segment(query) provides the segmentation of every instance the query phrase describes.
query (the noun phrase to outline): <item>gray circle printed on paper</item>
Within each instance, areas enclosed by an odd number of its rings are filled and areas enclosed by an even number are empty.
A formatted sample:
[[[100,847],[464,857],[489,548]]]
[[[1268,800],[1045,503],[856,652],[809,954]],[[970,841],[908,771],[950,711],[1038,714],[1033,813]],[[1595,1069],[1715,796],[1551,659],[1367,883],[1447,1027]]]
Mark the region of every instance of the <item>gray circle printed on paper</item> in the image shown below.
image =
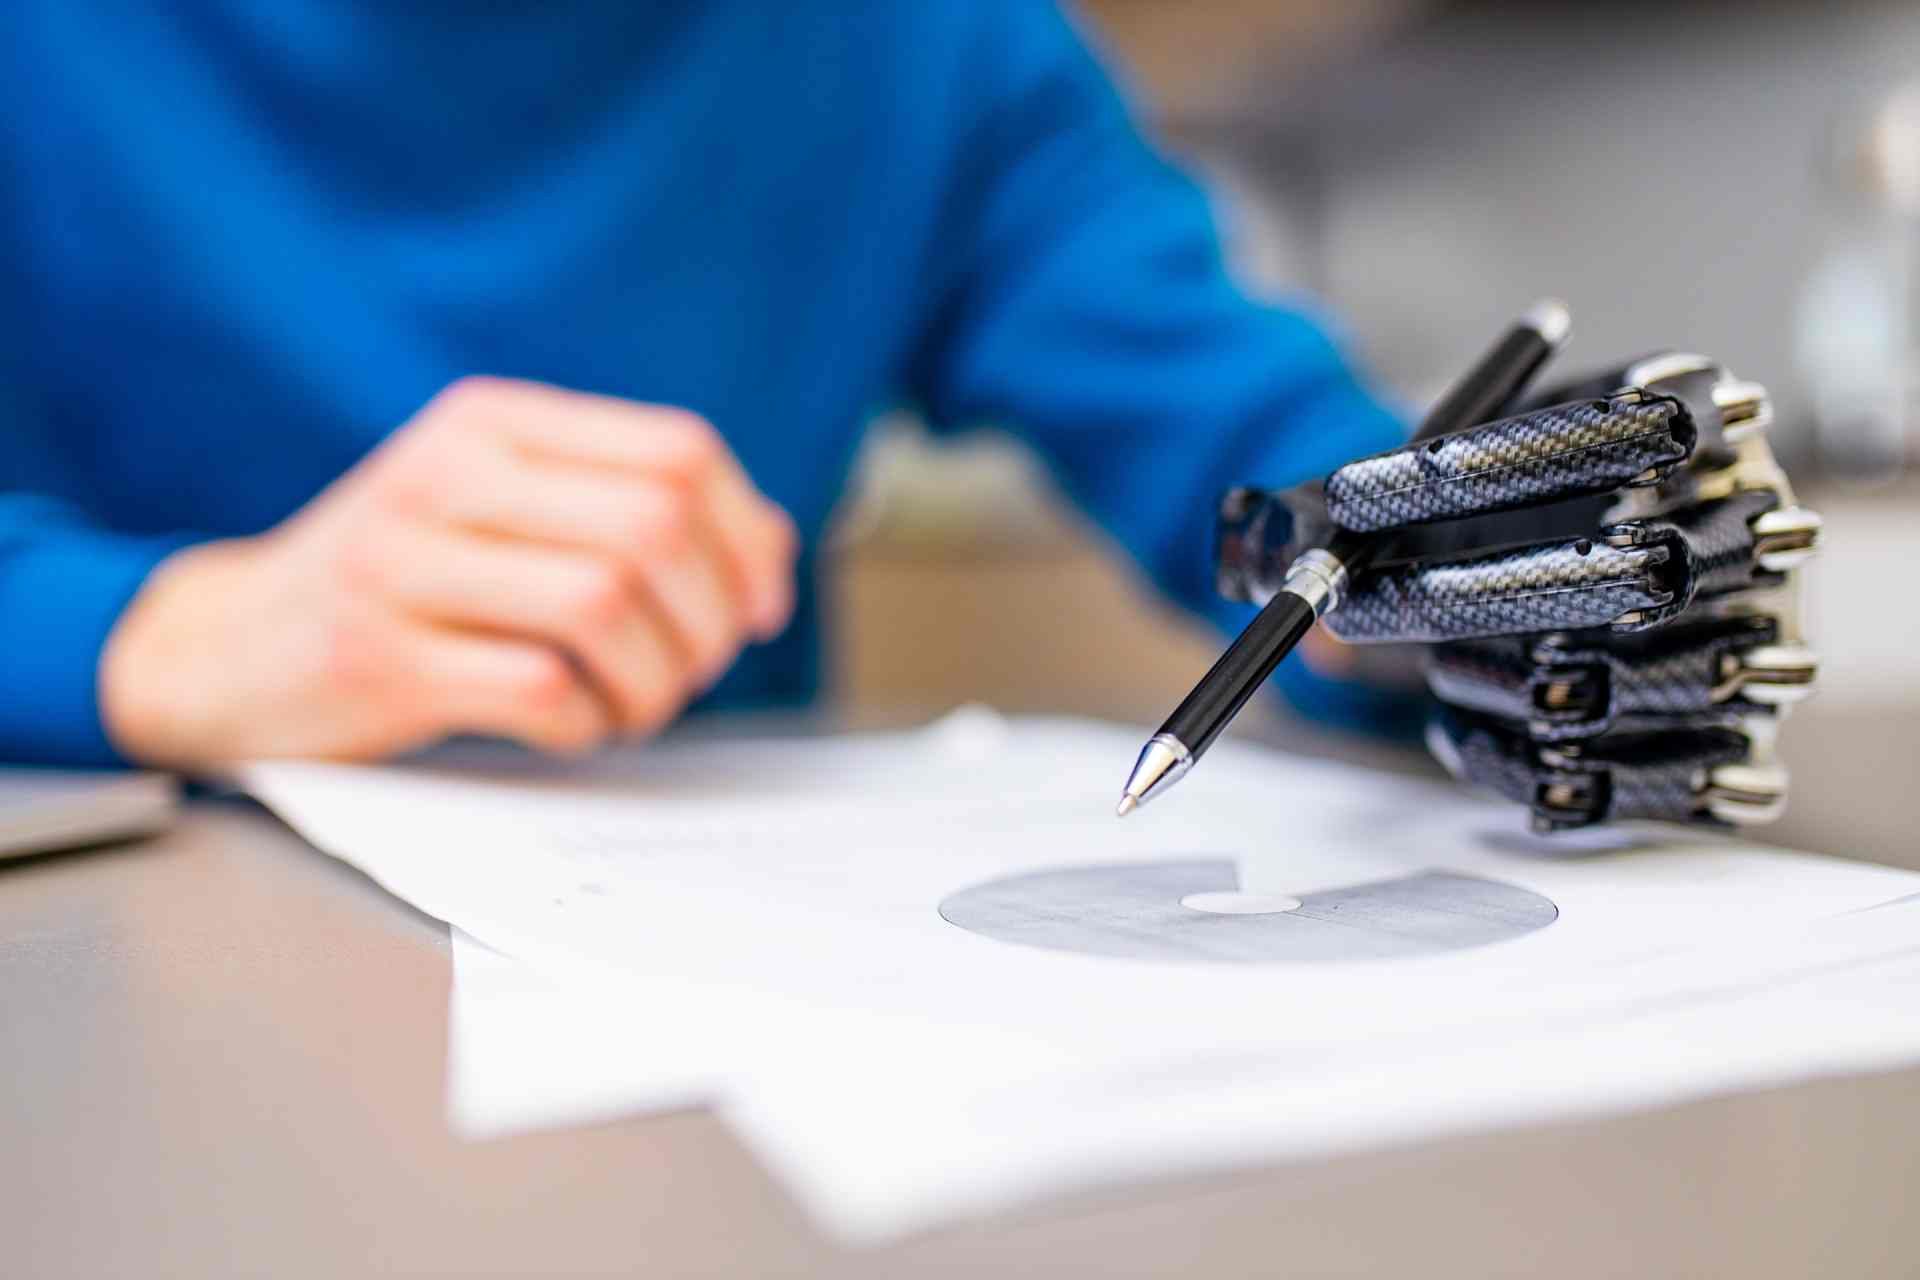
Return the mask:
[[[1247,914],[1192,909],[1181,901],[1193,895],[1226,894],[1241,889],[1237,864],[1228,858],[1058,868],[992,880],[954,893],[939,904],[939,915],[954,925],[999,941],[1081,954],[1136,959],[1238,963],[1319,963],[1411,957],[1449,952],[1517,938],[1553,923],[1559,911],[1551,900],[1519,886],[1439,869],[1303,894],[1293,910]]]

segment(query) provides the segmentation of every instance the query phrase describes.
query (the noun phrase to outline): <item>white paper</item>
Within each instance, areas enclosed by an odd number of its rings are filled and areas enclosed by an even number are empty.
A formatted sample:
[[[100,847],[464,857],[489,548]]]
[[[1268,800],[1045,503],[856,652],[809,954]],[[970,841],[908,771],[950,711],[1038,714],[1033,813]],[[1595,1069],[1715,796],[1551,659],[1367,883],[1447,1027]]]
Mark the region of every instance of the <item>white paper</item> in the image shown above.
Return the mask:
[[[1634,833],[1547,842],[1524,835],[1514,807],[1475,801],[1456,790],[1224,744],[1168,799],[1120,824],[1109,807],[1139,731],[1060,720],[1007,723],[976,712],[917,733],[820,740],[671,745],[581,771],[523,761],[379,768],[293,764],[250,766],[247,785],[317,845],[362,867],[395,892],[564,984],[564,998],[462,966],[451,1095],[455,1120],[472,1133],[714,1096],[832,1226],[853,1234],[884,1234],[1017,1193],[1107,1171],[1168,1169],[1297,1148],[1266,1125],[1238,1125],[1236,1108],[1271,1103],[1224,1089],[1195,1114],[1219,1114],[1212,1127],[1168,1119],[1156,1105],[1087,1108],[1089,1128],[1032,1123],[1052,1102],[1118,1081],[1133,1089],[1193,1063],[1260,1063],[1259,1081],[1368,1077],[1387,1064],[1537,1034],[1539,1019],[1613,1016],[1682,987],[1694,969],[1668,962],[1682,953],[1765,954],[1810,923],[1920,891],[1914,873],[1773,851],[1713,835]],[[952,892],[1003,876],[1092,863],[1146,864],[1193,856],[1233,860],[1246,888],[1288,895],[1434,869],[1498,880],[1551,898],[1560,914],[1547,928],[1491,946],[1409,959],[1306,965],[1229,965],[1118,960],[1010,945],[947,924],[936,908]],[[555,1053],[576,1021],[594,1026],[592,1053]],[[588,1079],[563,1068],[567,1058],[610,1063]],[[872,1189],[831,1152],[865,1163]],[[1401,1115],[1357,1102],[1351,1114]],[[1032,1133],[1012,1148],[992,1134]]]
[[[593,776],[532,764],[513,770],[276,765],[249,768],[249,785],[313,842],[361,866],[397,893],[499,950],[558,973],[583,964],[830,1008],[1004,1031],[1080,1056],[1129,1050],[1148,1011],[1163,1037],[1209,1043],[1264,1039],[1282,1025],[1291,1043],[1368,1034],[1407,1036],[1528,1001],[1563,1002],[1566,978],[1619,972],[1624,961],[1725,937],[1755,936],[1920,889],[1914,873],[1773,851],[1704,834],[1606,835],[1585,843],[1528,838],[1513,806],[1477,802],[1454,789],[1222,745],[1175,795],[1123,823],[1110,816],[1113,781],[1133,749],[1135,732],[1075,723],[1025,722],[1007,729],[973,718],[923,733],[795,743],[712,744],[649,753]],[[1205,856],[1238,861],[1247,887],[1289,893],[1436,868],[1491,878],[1546,895],[1560,910],[1552,926],[1503,944],[1403,962],[1286,967],[1127,963],[1007,945],[948,925],[936,907],[957,889],[1036,868]]]
[[[1280,1053],[1213,1053],[1205,1046],[1172,1045],[1154,1061],[1050,1063],[1017,1080],[979,1067],[1019,1061],[1019,1046],[891,1034],[885,1025],[776,1026],[780,1060],[745,1066],[715,1101],[728,1121],[829,1231],[865,1244],[1045,1197],[1220,1168],[1309,1158],[1480,1130],[1651,1107],[1719,1093],[1920,1062],[1920,903],[1909,902],[1790,931],[1775,939],[1653,961],[1637,983],[1657,994],[1622,991],[1610,1004],[1528,1015],[1384,1054],[1357,1043],[1345,1054],[1301,1064]],[[502,1053],[458,1054],[449,1091],[457,1124],[479,1137],[657,1108],[658,1048],[648,1037],[609,1035],[610,1019],[645,983],[541,978],[456,933],[456,1026],[489,1028]],[[514,999],[544,986],[552,999],[532,1022]],[[512,1050],[532,1030],[542,1037],[541,1063]],[[762,1010],[730,1010],[749,1021]]]
[[[1630,998],[1575,1014],[1523,1017],[1379,1054],[1362,1045],[1322,1061],[1302,1064],[1283,1050],[1216,1053],[1203,1046],[1174,1046],[1156,1059],[1034,1074],[1025,1080],[978,1087],[944,1074],[936,1061],[906,1052],[888,1069],[854,1076],[815,1058],[736,1089],[721,1104],[729,1122],[821,1221],[845,1239],[872,1242],[1054,1195],[1182,1174],[1344,1153],[1467,1132],[1657,1106],[1707,1095],[1920,1062],[1920,908],[1907,907],[1863,938],[1851,923],[1838,933],[1682,960],[1659,999]]]

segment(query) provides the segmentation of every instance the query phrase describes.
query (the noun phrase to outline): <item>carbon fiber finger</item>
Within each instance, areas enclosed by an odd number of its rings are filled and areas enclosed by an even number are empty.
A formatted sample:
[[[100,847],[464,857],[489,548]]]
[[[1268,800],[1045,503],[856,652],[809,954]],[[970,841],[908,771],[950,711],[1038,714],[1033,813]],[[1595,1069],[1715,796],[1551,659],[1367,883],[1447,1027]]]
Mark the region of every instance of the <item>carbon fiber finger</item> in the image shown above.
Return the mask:
[[[1536,742],[1557,743],[1588,739],[1618,730],[1639,731],[1697,725],[1739,715],[1760,714],[1799,697],[1812,683],[1817,669],[1812,653],[1799,645],[1780,645],[1778,620],[1759,614],[1681,622],[1646,632],[1620,633],[1605,630],[1526,637],[1496,637],[1442,645],[1435,650],[1427,673],[1430,690],[1442,701],[1521,726]]]
[[[1488,788],[1529,808],[1537,829],[1564,830],[1621,820],[1647,819],[1724,825],[1729,793],[1745,788],[1751,802],[1776,804],[1786,785],[1783,771],[1754,767],[1755,743],[1737,727],[1713,727],[1608,737],[1577,749],[1542,746],[1499,722],[1458,714],[1443,714],[1435,719],[1429,741],[1435,753],[1460,780]],[[1755,790],[1763,787],[1769,794],[1760,798]]]
[[[1626,630],[1650,627],[1673,619],[1697,599],[1746,590],[1778,580],[1756,562],[1753,520],[1777,507],[1776,495],[1760,490],[1672,515],[1622,522],[1603,529],[1604,539],[1569,539],[1478,555],[1382,565],[1360,577],[1325,621],[1335,636],[1350,643],[1427,642],[1604,627]]]
[[[1610,544],[1621,548],[1665,546],[1671,551],[1666,576],[1674,598],[1647,616],[1625,619],[1629,624],[1650,624],[1680,614],[1697,599],[1734,593],[1778,582],[1778,575],[1765,571],[1756,556],[1757,538],[1753,522],[1779,506],[1777,494],[1764,490],[1747,492],[1664,516],[1622,521],[1605,529]]]
[[[1623,617],[1657,616],[1674,601],[1661,571],[1674,552],[1663,543],[1622,548],[1584,537],[1475,556],[1385,565],[1361,576],[1323,622],[1337,638],[1351,643],[1432,642],[1485,636],[1606,626]]]
[[[1714,468],[1733,462],[1736,437],[1766,424],[1772,413],[1763,388],[1736,380],[1722,365],[1702,355],[1663,349],[1598,373],[1547,389],[1507,411],[1515,414],[1570,401],[1608,396],[1625,389],[1636,389],[1678,399],[1693,422],[1697,434],[1691,466]]]
[[[1677,399],[1632,390],[1608,397],[1552,406],[1358,460],[1339,469],[1325,483],[1326,512],[1337,525],[1360,533],[1516,509],[1656,481],[1689,457],[1696,437],[1692,421]]]

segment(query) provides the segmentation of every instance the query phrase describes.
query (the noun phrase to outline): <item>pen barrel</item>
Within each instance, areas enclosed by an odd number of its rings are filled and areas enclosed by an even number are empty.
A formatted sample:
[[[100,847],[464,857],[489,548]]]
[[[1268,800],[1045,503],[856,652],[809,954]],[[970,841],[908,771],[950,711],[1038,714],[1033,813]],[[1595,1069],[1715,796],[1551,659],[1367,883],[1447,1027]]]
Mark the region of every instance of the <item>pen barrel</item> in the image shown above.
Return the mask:
[[[1313,625],[1316,615],[1312,603],[1291,592],[1283,591],[1275,595],[1167,719],[1160,731],[1182,742],[1194,758],[1202,754]]]

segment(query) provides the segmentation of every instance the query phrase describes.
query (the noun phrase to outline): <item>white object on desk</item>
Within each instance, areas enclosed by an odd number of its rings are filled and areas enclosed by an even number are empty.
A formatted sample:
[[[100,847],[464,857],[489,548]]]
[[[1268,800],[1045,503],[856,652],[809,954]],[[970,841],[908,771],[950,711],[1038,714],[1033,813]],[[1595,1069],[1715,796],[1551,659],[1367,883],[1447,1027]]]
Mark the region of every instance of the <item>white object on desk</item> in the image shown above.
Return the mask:
[[[178,787],[171,777],[149,773],[56,771],[36,768],[0,768],[0,859],[67,850],[153,834],[167,826],[178,808]]]

